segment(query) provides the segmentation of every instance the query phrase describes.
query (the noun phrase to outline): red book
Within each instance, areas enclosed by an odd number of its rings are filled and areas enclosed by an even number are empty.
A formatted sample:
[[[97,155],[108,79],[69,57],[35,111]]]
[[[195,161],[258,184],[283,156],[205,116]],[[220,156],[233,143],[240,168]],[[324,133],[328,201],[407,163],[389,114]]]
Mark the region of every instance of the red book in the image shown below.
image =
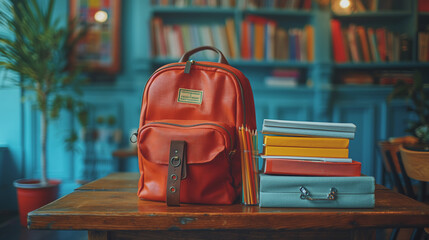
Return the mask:
[[[246,21],[242,21],[241,31],[241,55],[242,59],[248,60],[251,59],[251,43],[250,38],[253,36],[250,36],[251,30],[251,26],[250,22],[245,20]]]
[[[268,174],[289,175],[321,176],[361,176],[361,163],[356,161],[348,162],[334,162],[312,161],[298,160],[283,158],[266,158],[265,161],[264,173]]]
[[[379,28],[377,29],[376,30],[376,35],[378,48],[381,62],[385,62],[386,60],[387,53],[386,48],[387,44],[386,43],[386,29],[384,28]]]
[[[427,0],[419,0],[418,3],[418,11],[421,12],[429,12],[429,1]]]
[[[302,9],[309,10],[311,9],[311,0],[304,0],[303,6]]]
[[[334,19],[330,21],[332,22],[331,23],[332,43],[333,55],[335,62],[339,63],[343,63],[347,61],[343,39],[341,31],[341,24],[338,20]]]
[[[369,49],[368,39],[367,37],[365,28],[362,26],[357,26],[357,28],[356,28],[359,38],[362,49],[363,60],[366,62],[371,62],[370,50]]]

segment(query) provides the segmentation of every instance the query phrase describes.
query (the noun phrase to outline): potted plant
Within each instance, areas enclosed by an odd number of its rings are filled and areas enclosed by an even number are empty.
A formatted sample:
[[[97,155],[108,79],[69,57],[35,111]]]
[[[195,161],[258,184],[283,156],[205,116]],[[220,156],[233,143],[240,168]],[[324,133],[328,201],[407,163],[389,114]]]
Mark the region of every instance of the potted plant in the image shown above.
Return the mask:
[[[48,180],[47,173],[47,158],[48,128],[50,121],[58,118],[62,109],[70,110],[77,115],[80,122],[84,124],[86,114],[84,104],[75,99],[76,94],[81,94],[79,88],[86,80],[80,76],[78,69],[68,66],[68,59],[75,45],[84,34],[86,30],[78,32],[73,29],[73,25],[61,27],[59,18],[53,19],[54,0],[49,0],[46,10],[42,10],[35,0],[27,1],[11,0],[13,1],[3,1],[2,11],[0,13],[0,26],[7,32],[0,36],[0,66],[19,74],[19,80],[11,79],[27,93],[33,93],[30,99],[37,107],[40,112],[41,122],[41,154],[40,158],[41,174],[40,179],[21,179],[14,182],[17,189],[21,224],[26,225],[26,217],[27,213],[55,199],[57,195],[59,181]],[[66,141],[70,143],[77,139],[77,135],[73,132]]]
[[[395,98],[401,98],[410,101],[410,105],[407,109],[413,113],[413,118],[409,120],[409,125],[407,131],[418,139],[418,143],[413,143],[403,144],[399,149],[405,170],[409,177],[421,181],[429,181],[429,100],[427,96],[427,90],[424,89],[424,85],[421,74],[416,74],[413,83],[407,83],[400,81],[396,84],[388,99],[391,100]],[[423,183],[420,187],[419,199],[423,199],[425,185]]]
[[[417,143],[408,144],[404,144],[404,147],[409,148],[420,150],[429,150],[429,100],[427,96],[427,90],[425,91],[423,82],[421,74],[416,73],[414,77],[414,81],[411,83],[407,83],[404,81],[398,81],[395,85],[391,93],[389,94],[388,99],[389,103],[393,99],[404,99],[409,102],[408,111],[413,113],[412,119],[409,119],[409,124],[407,130],[409,133],[418,139]]]

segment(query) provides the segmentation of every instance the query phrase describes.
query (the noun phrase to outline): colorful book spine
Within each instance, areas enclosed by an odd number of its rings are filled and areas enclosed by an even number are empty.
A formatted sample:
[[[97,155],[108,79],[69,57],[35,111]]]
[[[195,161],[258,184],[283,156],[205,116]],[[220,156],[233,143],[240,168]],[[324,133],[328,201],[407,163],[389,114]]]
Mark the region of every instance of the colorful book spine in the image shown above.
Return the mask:
[[[307,137],[296,137],[274,136],[264,136],[264,144],[267,146],[273,146],[296,147],[303,147],[326,148],[337,148],[341,149],[348,148],[349,144],[349,139],[341,138],[329,138]]]
[[[316,157],[310,157],[304,156],[306,157],[290,156],[273,156],[261,155],[260,157],[264,159],[270,158],[271,159],[290,159],[308,161],[329,162],[338,162],[351,163],[353,160],[350,158],[334,158]]]
[[[242,21],[241,26],[241,58],[245,60],[250,60],[251,58],[251,45],[250,41],[251,37],[250,32],[251,32],[250,27],[250,22],[246,21]]]
[[[164,24],[162,18],[158,17],[154,17],[151,22],[152,42],[152,53],[154,57],[167,57],[178,58],[185,52],[197,47],[204,45],[208,45],[218,47],[226,57],[235,58],[240,58],[240,50],[237,41],[235,27],[233,19],[227,19],[225,25],[208,25],[186,24]],[[212,59],[216,57],[214,53],[206,51],[207,52],[202,52],[196,53],[196,58],[201,57],[207,59]]]
[[[253,15],[247,15],[241,24],[241,30],[240,34],[241,38],[240,44],[241,54],[242,59],[267,60],[272,60],[285,61],[289,60],[303,62],[314,61],[314,31],[312,25],[307,25],[303,28],[294,28],[286,29],[279,27],[276,21],[264,17]]]
[[[348,158],[349,150],[347,149],[322,148],[304,147],[286,147],[268,146],[264,146],[264,154],[268,156],[272,155],[275,156],[295,156],[318,157],[339,158]]]
[[[305,32],[307,39],[306,43],[307,53],[307,61],[309,62],[313,62],[314,60],[314,28],[310,25],[306,25],[305,28]]]
[[[356,161],[352,161],[351,163],[339,162],[332,162],[310,161],[297,160],[292,157],[288,158],[271,158],[267,157],[265,160],[264,171],[265,174],[288,175],[316,176],[361,176],[361,163]]]
[[[380,57],[379,52],[377,46],[377,42],[376,37],[374,31],[374,29],[370,28],[368,28],[368,36],[370,48],[371,48],[372,58],[374,62],[380,62]]]
[[[230,48],[230,52],[231,58],[239,58],[240,55],[239,50],[237,37],[237,33],[235,29],[235,24],[234,19],[230,18],[226,19],[226,31],[228,42]]]
[[[333,55],[335,62],[339,63],[343,63],[347,61],[346,56],[343,39],[341,29],[341,24],[339,20],[335,19],[331,20],[331,25],[332,43]]]
[[[289,135],[292,136],[309,136],[324,137],[345,138],[350,139],[354,139],[356,133],[352,132],[330,131],[323,130],[305,129],[292,128],[280,127],[275,127],[263,126],[262,131],[265,134]]]
[[[278,119],[264,119],[263,126],[272,127],[296,128],[298,129],[321,130],[332,131],[351,132],[355,132],[356,128],[356,125],[352,123],[340,123],[326,122],[304,121],[276,120]]]
[[[371,57],[368,44],[368,40],[365,28],[361,26],[358,26],[356,29],[359,37],[359,41],[362,47],[363,59],[366,62],[371,62]]]

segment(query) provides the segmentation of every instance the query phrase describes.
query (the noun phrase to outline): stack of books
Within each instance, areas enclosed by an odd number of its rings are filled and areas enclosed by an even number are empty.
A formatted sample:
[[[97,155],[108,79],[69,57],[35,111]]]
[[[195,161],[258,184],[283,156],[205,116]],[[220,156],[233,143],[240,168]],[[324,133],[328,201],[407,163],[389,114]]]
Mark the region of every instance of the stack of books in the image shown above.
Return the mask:
[[[264,134],[264,154],[265,164],[264,173],[275,174],[301,175],[324,176],[360,176],[361,166],[360,162],[353,161],[349,156],[349,139],[354,138],[356,126],[350,123],[331,123],[275,120],[265,119],[262,131]]]
[[[330,123],[324,122],[290,121],[265,119],[262,130],[264,137],[264,148],[262,158],[264,159],[263,172],[260,177],[260,207],[308,207],[365,208],[374,206],[374,193],[375,185],[373,177],[361,176],[361,162],[353,161],[349,156],[349,141],[355,137],[356,126],[351,123]],[[347,197],[340,197],[341,194],[348,194]],[[323,196],[316,197],[310,193]],[[325,199],[330,197],[334,199]]]

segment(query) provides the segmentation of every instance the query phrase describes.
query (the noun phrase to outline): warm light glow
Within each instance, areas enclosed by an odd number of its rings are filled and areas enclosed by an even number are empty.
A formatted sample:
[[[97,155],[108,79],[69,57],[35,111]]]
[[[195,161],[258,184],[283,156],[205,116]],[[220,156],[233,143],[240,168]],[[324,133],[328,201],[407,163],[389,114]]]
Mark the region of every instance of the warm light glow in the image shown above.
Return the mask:
[[[350,0],[341,0],[339,3],[340,7],[345,9],[346,8],[350,7],[351,3],[350,4]]]
[[[107,12],[100,10],[96,12],[94,16],[94,19],[98,22],[103,23],[108,19],[108,15]]]

